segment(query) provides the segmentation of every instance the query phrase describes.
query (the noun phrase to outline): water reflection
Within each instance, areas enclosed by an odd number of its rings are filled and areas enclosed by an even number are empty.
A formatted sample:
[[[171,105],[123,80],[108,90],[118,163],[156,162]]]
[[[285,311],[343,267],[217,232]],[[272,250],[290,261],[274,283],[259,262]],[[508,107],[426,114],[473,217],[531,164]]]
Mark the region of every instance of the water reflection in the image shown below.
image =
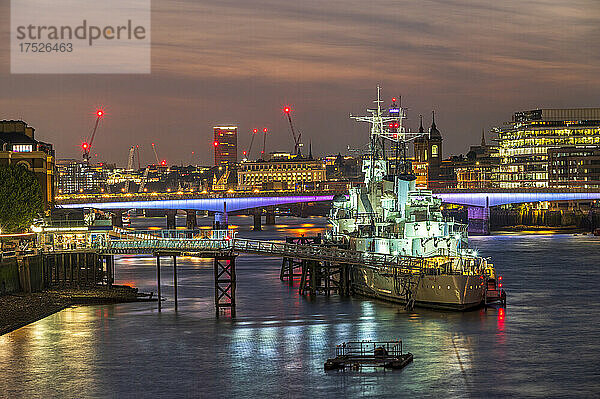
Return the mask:
[[[464,313],[423,310],[408,312],[396,305],[366,299],[330,297],[311,298],[298,295],[298,282],[292,287],[278,279],[281,259],[242,255],[238,260],[237,319],[214,319],[212,261],[186,257],[178,258],[180,312],[173,312],[171,260],[163,259],[163,293],[168,299],[159,315],[155,304],[143,303],[71,308],[0,338],[0,391],[6,397],[115,397],[144,396],[173,397],[172,392],[181,392],[188,396],[227,397],[334,396],[430,396],[436,393],[459,397],[512,396],[568,396],[574,392],[591,397],[600,390],[595,373],[600,350],[596,338],[600,312],[598,289],[600,245],[590,237],[557,236],[549,237],[506,236],[474,238],[480,253],[490,256],[503,276],[509,295],[507,310],[493,308]],[[348,340],[392,340],[402,338],[406,349],[415,354],[415,362],[400,372],[375,371],[336,373],[324,373],[323,362],[333,354],[335,345]],[[265,226],[262,232],[251,232],[251,218],[235,219],[240,236],[283,240],[286,235],[314,235],[325,227],[323,219],[299,220],[281,217],[277,226]],[[132,282],[143,291],[156,291],[154,258],[141,256],[121,256],[117,261],[117,282]],[[563,375],[559,357],[569,364],[570,372]]]

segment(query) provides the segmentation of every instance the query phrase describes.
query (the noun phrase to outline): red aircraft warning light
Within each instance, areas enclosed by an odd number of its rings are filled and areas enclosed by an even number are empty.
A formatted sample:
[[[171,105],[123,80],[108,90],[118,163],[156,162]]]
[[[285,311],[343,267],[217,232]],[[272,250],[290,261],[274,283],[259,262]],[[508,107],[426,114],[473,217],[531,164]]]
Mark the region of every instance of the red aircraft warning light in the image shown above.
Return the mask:
[[[161,163],[162,166],[166,166],[167,162],[166,164],[166,160],[162,160]]]
[[[265,127],[263,130],[264,133],[267,133],[268,129]]]
[[[286,113],[290,113],[291,112],[291,108],[289,106],[285,106],[287,107],[284,107],[283,111]]]
[[[397,99],[394,97],[393,99],[392,97],[392,102],[395,103]]]
[[[104,115],[104,111],[102,109],[98,109],[96,112],[97,117],[99,118],[103,116]]]
[[[214,141],[213,145],[216,147],[220,144],[219,143],[218,141]]]
[[[253,133],[257,133],[258,131],[257,127],[256,129],[255,127],[253,130]]]

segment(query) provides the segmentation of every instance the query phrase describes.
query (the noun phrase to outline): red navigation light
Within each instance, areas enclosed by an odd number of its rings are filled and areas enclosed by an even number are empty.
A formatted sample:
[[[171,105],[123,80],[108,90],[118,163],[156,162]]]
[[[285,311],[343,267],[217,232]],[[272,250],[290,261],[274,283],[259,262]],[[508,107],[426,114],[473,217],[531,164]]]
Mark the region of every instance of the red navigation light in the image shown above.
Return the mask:
[[[284,112],[289,114],[291,112],[291,108],[287,106],[283,109]]]
[[[265,127],[263,130],[264,133],[267,133],[268,129]]]
[[[258,131],[258,130],[256,127],[254,130],[253,128],[253,133],[257,133]]]
[[[394,102],[395,103],[397,99],[394,97],[393,99],[392,97],[392,102]]]
[[[219,143],[218,141],[214,141],[213,145],[216,147],[220,144]]]

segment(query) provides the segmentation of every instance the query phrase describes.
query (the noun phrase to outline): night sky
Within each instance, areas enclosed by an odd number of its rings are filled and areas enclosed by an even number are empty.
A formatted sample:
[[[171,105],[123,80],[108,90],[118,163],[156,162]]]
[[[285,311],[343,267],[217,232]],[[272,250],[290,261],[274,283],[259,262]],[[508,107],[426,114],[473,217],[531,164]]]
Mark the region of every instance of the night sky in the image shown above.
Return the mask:
[[[100,160],[126,164],[129,145],[141,145],[143,164],[153,161],[150,144],[156,142],[160,157],[171,163],[189,163],[195,150],[194,163],[212,163],[212,125],[236,122],[240,128],[239,146],[246,148],[252,127],[271,129],[266,151],[292,150],[292,138],[280,108],[290,105],[306,146],[310,138],[315,154],[345,152],[347,146],[358,147],[367,141],[367,128],[349,120],[348,113],[363,113],[376,93],[376,84],[382,85],[385,99],[400,95],[409,110],[408,127],[417,128],[419,114],[423,114],[427,125],[435,108],[437,125],[444,138],[444,156],[466,152],[469,145],[479,143],[481,131],[510,120],[513,111],[543,107],[600,107],[600,1],[596,0],[441,0],[399,1],[227,0],[177,1],[153,0],[152,27],[152,73],[148,75],[11,75],[9,67],[9,0],[0,0],[0,119],[22,119],[36,128],[37,139],[54,143],[58,158],[81,158],[80,144],[93,128],[95,107],[104,106],[106,113],[94,145]]]

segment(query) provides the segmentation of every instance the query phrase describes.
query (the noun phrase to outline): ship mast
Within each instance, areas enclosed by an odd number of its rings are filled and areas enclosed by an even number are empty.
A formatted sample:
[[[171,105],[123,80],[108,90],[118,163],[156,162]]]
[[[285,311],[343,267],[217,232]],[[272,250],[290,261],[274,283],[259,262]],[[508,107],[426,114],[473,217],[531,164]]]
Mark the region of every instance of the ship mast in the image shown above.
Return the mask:
[[[397,107],[399,111],[397,116],[384,116],[385,109],[380,105],[384,102],[381,98],[381,87],[377,85],[377,99],[373,102],[377,104],[377,109],[366,109],[370,115],[360,116],[350,115],[351,118],[360,122],[366,122],[371,125],[370,136],[370,148],[368,168],[365,181],[373,181],[377,178],[376,173],[377,168],[385,167],[384,174],[388,174],[385,150],[385,140],[395,143],[397,149],[401,145],[404,150],[404,173],[407,173],[405,150],[406,143],[424,135],[424,133],[412,132],[407,131],[403,124],[403,120],[406,119],[406,109],[401,106]],[[387,126],[394,127],[393,133]]]

